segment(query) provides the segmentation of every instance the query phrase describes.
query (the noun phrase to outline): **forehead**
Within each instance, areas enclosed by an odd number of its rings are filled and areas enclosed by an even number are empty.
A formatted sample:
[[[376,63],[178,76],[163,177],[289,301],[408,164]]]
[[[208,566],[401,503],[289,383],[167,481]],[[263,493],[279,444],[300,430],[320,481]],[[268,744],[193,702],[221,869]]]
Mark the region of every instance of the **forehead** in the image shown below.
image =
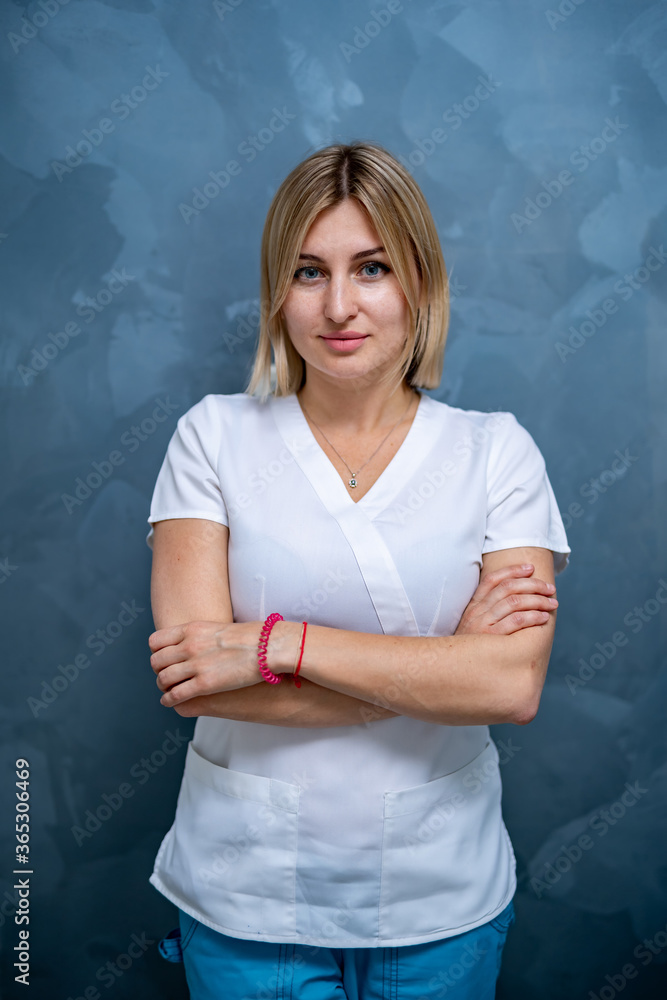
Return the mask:
[[[324,247],[357,250],[381,245],[381,241],[367,213],[357,200],[350,198],[324,210],[319,214],[311,225],[303,242],[302,248],[316,252]]]

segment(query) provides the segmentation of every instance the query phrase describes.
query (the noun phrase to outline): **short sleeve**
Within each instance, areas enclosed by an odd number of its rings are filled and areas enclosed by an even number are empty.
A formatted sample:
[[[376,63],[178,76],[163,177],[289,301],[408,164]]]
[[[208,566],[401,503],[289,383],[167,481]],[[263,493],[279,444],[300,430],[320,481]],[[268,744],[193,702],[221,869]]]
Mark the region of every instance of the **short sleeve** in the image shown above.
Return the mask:
[[[554,571],[556,575],[568,566],[570,549],[559,509],[548,476],[543,456],[531,435],[511,413],[504,413],[501,428],[493,437],[487,473],[487,524],[483,553],[519,546],[533,546],[547,548],[554,553]]]
[[[221,441],[220,421],[215,419],[215,397],[207,396],[181,416],[170,441],[154,487],[148,520],[151,526],[146,539],[148,546],[153,547],[153,523],[164,519],[203,518],[228,526],[229,520],[217,471],[217,462]]]

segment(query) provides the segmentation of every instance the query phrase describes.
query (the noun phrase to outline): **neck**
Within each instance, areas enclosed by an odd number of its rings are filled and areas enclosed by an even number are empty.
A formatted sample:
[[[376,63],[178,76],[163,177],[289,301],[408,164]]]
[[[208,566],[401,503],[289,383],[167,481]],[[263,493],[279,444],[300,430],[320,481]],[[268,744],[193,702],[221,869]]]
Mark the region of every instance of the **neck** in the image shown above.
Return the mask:
[[[308,374],[306,383],[296,394],[303,407],[317,424],[349,434],[371,434],[398,420],[409,408],[409,404],[418,397],[418,393],[405,382],[398,386],[372,385],[359,386],[350,380],[330,381]]]

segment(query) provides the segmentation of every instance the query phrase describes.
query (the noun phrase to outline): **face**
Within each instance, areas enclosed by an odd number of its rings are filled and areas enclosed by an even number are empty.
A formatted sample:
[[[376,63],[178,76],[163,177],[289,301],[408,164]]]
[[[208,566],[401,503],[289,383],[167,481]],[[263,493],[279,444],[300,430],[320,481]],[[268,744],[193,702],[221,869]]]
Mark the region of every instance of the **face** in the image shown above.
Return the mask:
[[[365,211],[356,199],[348,199],[320,213],[310,228],[302,246],[297,270],[281,310],[291,341],[306,363],[307,379],[356,379],[363,384],[382,373],[400,354],[408,331],[409,313],[407,301],[378,235]]]

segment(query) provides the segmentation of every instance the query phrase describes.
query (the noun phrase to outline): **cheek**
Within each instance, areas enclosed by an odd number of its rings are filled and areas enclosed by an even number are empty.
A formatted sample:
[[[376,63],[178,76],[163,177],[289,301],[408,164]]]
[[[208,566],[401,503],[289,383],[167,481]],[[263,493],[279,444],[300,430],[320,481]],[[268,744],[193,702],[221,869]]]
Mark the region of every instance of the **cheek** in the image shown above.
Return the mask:
[[[382,289],[378,289],[376,294],[368,300],[369,308],[384,320],[397,326],[404,326],[409,314],[407,301],[402,292],[398,292],[394,287],[387,287]]]
[[[281,308],[281,315],[289,333],[298,328],[300,321],[300,311],[294,296],[290,294],[285,300]]]
[[[284,318],[287,323],[291,325],[297,326],[305,321],[313,312],[313,304],[312,299],[309,303],[307,296],[300,295],[296,292],[291,291],[286,298],[281,309]]]

